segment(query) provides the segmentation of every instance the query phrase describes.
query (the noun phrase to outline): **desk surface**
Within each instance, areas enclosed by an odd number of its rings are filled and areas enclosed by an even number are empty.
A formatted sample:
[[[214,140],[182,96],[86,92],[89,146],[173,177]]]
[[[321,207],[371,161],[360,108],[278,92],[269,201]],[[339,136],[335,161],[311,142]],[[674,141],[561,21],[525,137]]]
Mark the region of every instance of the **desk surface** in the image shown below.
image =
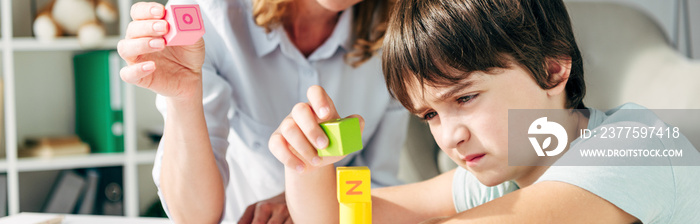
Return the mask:
[[[111,224],[120,224],[124,223],[135,224],[170,224],[171,222],[165,218],[153,218],[147,217],[131,218],[120,216],[83,215],[65,214],[32,213],[28,213],[24,212],[16,215],[0,218],[0,224],[60,224],[86,224],[90,223]]]

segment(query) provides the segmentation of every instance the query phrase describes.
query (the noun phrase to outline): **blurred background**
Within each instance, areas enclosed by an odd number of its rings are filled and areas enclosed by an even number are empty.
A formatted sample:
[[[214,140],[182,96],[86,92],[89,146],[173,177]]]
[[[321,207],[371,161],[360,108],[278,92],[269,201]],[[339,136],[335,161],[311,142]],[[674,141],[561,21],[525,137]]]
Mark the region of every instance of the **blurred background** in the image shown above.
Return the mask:
[[[60,36],[49,42],[35,38],[34,19],[50,0],[0,0],[0,72],[2,76],[2,129],[0,149],[0,216],[22,212],[41,212],[143,216],[163,216],[151,175],[152,164],[158,139],[162,132],[163,119],[154,106],[155,94],[147,90],[125,85],[118,77],[118,72],[123,64],[114,51],[129,21],[129,8],[136,0],[106,0],[116,7],[117,22],[104,24],[106,36],[95,45],[85,46],[73,35]],[[700,0],[567,0],[564,2],[610,2],[622,4],[640,12],[652,21],[648,26],[659,29],[669,48],[694,65],[700,56]],[[401,155],[402,177],[407,183],[428,178],[450,168],[450,162],[441,157],[424,126],[413,123],[408,130],[410,135],[426,136],[413,139],[426,142],[412,145],[424,154],[408,150]],[[578,14],[574,21],[600,16],[595,14]],[[599,103],[593,99],[592,105],[607,106],[606,102]],[[70,12],[76,17],[88,12]],[[164,4],[166,0],[156,1]]]

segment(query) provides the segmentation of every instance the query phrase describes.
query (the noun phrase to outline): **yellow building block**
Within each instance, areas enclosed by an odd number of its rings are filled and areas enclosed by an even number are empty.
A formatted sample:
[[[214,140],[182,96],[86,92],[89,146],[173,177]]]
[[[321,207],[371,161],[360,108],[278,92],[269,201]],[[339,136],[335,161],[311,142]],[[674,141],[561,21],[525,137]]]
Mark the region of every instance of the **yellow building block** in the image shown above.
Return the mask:
[[[371,186],[370,170],[366,167],[336,167],[337,183],[337,195],[339,203],[339,224],[371,224],[372,222]]]
[[[339,219],[339,224],[372,224],[372,203],[340,203],[339,212],[340,212]]]
[[[337,179],[337,195],[339,203],[371,203],[371,195],[370,191],[371,187],[370,170],[366,167],[336,167]]]

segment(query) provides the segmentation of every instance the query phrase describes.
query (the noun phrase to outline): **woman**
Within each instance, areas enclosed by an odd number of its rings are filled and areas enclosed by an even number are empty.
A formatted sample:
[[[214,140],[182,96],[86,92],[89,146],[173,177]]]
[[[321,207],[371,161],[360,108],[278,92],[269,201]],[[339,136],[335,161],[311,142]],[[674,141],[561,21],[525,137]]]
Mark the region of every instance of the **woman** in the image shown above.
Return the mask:
[[[308,101],[306,91],[312,85],[323,86],[335,103],[319,109],[319,117],[327,116],[336,109],[341,115],[362,114],[365,120],[363,138],[365,149],[340,161],[335,165],[368,166],[372,171],[374,187],[399,184],[397,176],[399,145],[403,142],[408,114],[389,94],[384,84],[379,58],[375,56],[382,40],[387,16],[391,3],[387,0],[292,0],[213,0],[193,2],[170,2],[170,4],[198,3],[202,12],[206,33],[202,40],[191,46],[165,47],[162,36],[167,32],[163,6],[155,3],[135,3],[131,11],[132,21],[128,26],[125,39],[119,42],[118,51],[129,65],[121,70],[122,80],[158,93],[157,105],[165,119],[165,129],[153,170],[153,176],[166,212],[175,222],[200,223],[235,221],[249,222],[253,219],[265,221],[289,221],[284,198],[284,168],[267,149],[268,138],[297,103]],[[325,135],[312,140],[315,148],[324,149],[329,142]],[[290,158],[289,164],[295,171],[304,172],[304,162]],[[322,158],[315,158],[311,163],[319,162]]]

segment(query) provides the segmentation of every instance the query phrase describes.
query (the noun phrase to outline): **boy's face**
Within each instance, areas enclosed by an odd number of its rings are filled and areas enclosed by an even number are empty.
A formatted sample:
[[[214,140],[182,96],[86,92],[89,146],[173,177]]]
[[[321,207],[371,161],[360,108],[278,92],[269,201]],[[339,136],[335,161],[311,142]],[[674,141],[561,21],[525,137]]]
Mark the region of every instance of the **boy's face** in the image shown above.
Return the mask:
[[[460,166],[470,171],[484,184],[488,186],[496,185],[508,180],[514,180],[527,174],[533,167],[524,167],[508,166],[508,109],[534,109],[557,108],[556,100],[548,97],[547,92],[538,85],[527,70],[520,66],[511,64],[507,69],[496,68],[489,74],[482,72],[474,72],[467,78],[456,84],[447,86],[433,86],[428,84],[421,86],[415,79],[408,88],[411,94],[411,98],[419,117],[427,120],[432,133],[441,149],[445,152]]]

